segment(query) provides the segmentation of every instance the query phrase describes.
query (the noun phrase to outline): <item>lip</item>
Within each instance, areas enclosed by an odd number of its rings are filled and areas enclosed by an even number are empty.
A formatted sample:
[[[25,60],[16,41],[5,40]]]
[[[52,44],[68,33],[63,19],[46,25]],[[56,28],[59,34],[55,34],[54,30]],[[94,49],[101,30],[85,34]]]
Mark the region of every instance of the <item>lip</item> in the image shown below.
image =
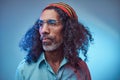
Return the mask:
[[[51,40],[47,38],[43,38],[42,42],[49,42]]]

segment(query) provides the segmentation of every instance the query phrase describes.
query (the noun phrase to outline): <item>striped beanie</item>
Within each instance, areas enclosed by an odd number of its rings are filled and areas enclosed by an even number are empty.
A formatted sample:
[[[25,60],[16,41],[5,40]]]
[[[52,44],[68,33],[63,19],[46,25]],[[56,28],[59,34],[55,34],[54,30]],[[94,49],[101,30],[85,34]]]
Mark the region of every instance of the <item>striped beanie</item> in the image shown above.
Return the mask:
[[[78,18],[75,11],[74,10],[71,6],[62,2],[58,2],[60,3],[52,3],[47,6],[44,10],[49,7],[53,7],[51,6],[56,7],[62,10],[66,13],[67,13],[68,16],[72,18],[78,19]]]

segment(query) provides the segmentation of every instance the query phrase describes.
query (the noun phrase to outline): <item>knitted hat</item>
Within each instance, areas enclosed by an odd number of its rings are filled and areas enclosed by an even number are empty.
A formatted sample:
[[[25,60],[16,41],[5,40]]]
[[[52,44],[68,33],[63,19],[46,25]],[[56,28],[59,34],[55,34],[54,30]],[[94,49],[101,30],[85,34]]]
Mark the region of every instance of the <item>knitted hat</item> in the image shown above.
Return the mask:
[[[74,10],[71,6],[62,2],[58,2],[60,3],[52,3],[47,6],[44,10],[49,7],[54,6],[52,7],[56,7],[62,10],[66,13],[67,13],[68,16],[72,18],[78,19],[78,18],[75,11]]]

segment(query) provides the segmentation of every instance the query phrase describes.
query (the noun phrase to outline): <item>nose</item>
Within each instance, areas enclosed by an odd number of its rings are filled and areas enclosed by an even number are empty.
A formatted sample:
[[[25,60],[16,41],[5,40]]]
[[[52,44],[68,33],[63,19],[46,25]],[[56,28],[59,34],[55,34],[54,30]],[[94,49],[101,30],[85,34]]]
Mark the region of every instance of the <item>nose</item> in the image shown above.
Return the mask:
[[[44,34],[49,34],[50,31],[49,26],[47,23],[45,23],[41,26],[43,27],[40,27],[39,31],[41,35]]]

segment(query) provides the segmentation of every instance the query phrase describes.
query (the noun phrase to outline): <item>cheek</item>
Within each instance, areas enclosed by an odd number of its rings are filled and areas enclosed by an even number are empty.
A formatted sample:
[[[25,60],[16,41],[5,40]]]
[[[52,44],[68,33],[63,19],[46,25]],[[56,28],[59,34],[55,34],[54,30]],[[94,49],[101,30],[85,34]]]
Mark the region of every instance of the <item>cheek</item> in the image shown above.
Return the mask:
[[[63,34],[62,29],[58,29],[60,30],[56,31],[58,35],[57,36],[59,40],[62,40],[63,38]]]
[[[56,39],[59,41],[63,40],[63,36],[62,33],[57,33],[56,35]]]
[[[39,28],[39,33],[41,36],[41,28]]]

